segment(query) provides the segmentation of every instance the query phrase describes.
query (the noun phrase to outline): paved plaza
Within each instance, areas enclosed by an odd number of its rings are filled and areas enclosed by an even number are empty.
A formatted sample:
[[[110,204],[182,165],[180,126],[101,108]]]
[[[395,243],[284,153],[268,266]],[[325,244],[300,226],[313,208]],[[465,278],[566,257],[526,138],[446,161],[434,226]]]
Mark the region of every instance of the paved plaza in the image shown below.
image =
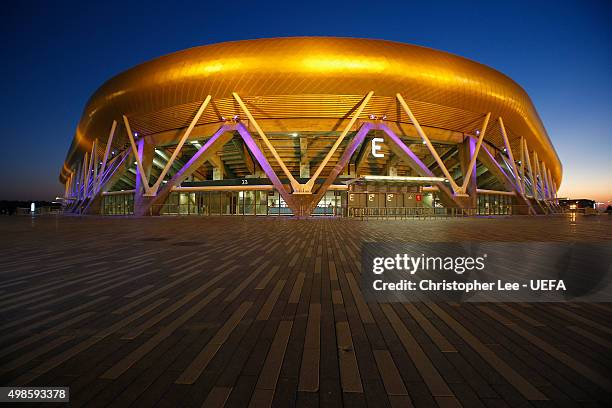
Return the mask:
[[[71,406],[290,407],[340,406],[361,407],[498,407],[609,406],[612,396],[612,304],[608,303],[460,303],[366,303],[359,286],[361,244],[365,242],[471,241],[612,241],[612,216],[516,217],[415,220],[296,219],[267,217],[139,217],[0,217],[0,385],[70,386]]]

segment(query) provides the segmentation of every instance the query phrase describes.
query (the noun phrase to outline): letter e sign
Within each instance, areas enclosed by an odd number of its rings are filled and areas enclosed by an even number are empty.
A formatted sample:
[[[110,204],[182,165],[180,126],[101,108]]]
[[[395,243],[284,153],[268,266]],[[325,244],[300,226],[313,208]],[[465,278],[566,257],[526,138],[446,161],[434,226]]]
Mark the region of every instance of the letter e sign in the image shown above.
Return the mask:
[[[385,157],[383,153],[378,153],[379,150],[381,150],[381,146],[376,143],[384,143],[384,139],[382,138],[373,138],[371,141],[371,151],[373,156],[379,158]]]

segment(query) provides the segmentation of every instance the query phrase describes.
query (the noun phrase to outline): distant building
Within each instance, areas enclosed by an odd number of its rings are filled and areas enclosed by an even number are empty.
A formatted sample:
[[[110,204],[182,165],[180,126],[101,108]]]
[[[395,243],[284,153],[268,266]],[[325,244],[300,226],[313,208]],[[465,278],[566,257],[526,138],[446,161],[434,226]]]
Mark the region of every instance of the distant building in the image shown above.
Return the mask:
[[[588,199],[571,199],[566,198],[562,199],[559,199],[559,206],[567,210],[593,209],[597,208],[596,207],[596,201]]]
[[[44,214],[57,213],[62,210],[62,202],[33,201],[12,201],[4,200],[0,202],[0,215],[27,215],[32,214],[32,204],[34,204],[34,214],[39,215]]]

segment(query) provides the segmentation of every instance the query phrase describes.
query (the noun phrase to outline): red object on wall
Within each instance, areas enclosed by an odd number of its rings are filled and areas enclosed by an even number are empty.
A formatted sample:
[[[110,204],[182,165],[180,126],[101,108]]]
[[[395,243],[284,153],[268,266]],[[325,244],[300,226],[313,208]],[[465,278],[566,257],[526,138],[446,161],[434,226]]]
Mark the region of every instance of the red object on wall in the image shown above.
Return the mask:
[[[417,202],[422,201],[422,196],[421,194],[417,194],[415,197]]]

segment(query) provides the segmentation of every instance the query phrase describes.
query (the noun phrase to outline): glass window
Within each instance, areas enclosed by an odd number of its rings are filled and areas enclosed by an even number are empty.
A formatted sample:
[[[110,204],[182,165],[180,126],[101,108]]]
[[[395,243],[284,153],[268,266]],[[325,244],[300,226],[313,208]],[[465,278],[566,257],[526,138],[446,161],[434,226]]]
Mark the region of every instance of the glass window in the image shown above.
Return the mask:
[[[268,192],[266,191],[256,191],[256,214],[259,215],[267,215],[268,211],[267,200]]]

